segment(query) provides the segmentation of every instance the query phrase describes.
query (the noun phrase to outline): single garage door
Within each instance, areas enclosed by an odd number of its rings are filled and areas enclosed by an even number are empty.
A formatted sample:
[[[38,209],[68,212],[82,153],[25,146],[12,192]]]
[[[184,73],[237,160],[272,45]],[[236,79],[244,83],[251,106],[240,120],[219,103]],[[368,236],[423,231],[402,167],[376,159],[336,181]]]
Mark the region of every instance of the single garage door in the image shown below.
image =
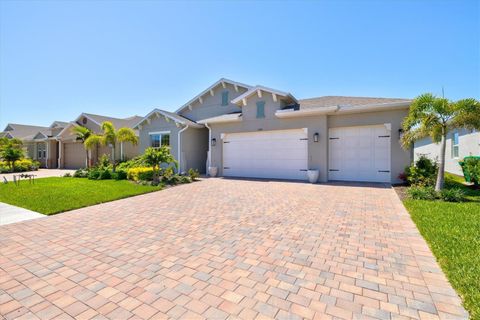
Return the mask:
[[[84,168],[86,163],[86,153],[83,144],[79,142],[75,142],[73,143],[66,143],[63,145],[64,149],[63,148],[64,156],[64,168],[73,169]]]
[[[308,138],[306,129],[296,129],[294,130],[282,130],[250,132],[243,133],[225,134],[223,138],[223,176],[265,178],[305,180],[308,166]]]
[[[371,126],[348,127],[334,128],[329,129],[329,180],[356,181],[385,182],[391,182],[390,163],[390,150],[391,132],[383,125]]]

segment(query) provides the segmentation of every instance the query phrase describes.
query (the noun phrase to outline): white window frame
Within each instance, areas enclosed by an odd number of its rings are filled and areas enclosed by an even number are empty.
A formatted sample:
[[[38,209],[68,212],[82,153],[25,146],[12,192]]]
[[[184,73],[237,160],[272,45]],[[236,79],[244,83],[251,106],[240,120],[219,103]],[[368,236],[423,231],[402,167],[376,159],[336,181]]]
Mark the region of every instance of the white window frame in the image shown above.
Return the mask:
[[[452,137],[452,147],[451,154],[453,159],[458,159],[459,157],[459,140],[460,136],[458,131],[454,131]],[[457,144],[455,144],[455,136],[456,134],[458,139]],[[455,156],[455,147],[457,151],[456,153],[458,153]]]
[[[160,135],[160,145],[161,147],[162,135],[166,135],[168,134],[170,136],[169,139],[169,144],[171,144],[170,138],[171,138],[171,131],[157,131],[153,132],[149,132],[150,142],[150,147],[152,147],[151,142],[151,136],[154,135]]]

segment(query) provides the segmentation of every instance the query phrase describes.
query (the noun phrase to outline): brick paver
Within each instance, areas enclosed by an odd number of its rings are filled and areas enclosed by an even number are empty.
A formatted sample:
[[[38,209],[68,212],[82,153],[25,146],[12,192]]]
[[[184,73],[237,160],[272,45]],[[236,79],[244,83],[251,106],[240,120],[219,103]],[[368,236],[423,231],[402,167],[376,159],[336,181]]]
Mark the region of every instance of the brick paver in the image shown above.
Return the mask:
[[[449,284],[394,191],[388,187],[359,185],[313,185],[300,183],[215,179],[214,178],[162,191],[82,209],[44,219],[39,219],[0,227],[0,314],[7,319],[65,319],[71,317],[81,319],[175,318],[196,319],[254,318],[373,319],[464,319],[468,317],[458,296]]]

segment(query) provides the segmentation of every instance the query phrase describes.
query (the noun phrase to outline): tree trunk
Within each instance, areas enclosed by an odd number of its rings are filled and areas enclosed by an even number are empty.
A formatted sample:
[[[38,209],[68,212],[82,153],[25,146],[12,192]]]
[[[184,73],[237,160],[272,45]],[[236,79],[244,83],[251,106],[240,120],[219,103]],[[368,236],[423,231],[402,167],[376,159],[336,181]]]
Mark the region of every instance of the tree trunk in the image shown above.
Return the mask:
[[[89,166],[89,152],[87,148],[86,153],[86,167],[88,170]]]
[[[444,182],[445,161],[446,143],[446,129],[444,129],[442,135],[440,144],[440,152],[439,156],[440,156],[439,162],[439,166],[438,170],[436,183],[435,187],[435,191],[439,191],[443,188]]]
[[[112,144],[112,169],[113,167],[112,171],[115,172],[116,168],[115,155],[115,146],[116,145]]]

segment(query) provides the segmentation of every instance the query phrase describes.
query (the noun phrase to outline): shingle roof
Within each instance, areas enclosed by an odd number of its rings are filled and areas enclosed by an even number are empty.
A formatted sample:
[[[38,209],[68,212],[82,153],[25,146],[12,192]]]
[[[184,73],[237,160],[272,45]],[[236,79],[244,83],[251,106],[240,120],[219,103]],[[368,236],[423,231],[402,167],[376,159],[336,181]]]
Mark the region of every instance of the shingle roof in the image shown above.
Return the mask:
[[[236,112],[234,113],[225,114],[209,118],[200,120],[199,123],[203,124],[207,123],[211,123],[230,122],[237,121],[241,120],[242,114],[241,112]]]
[[[136,115],[131,117],[125,118],[117,118],[99,115],[86,113],[82,113],[85,115],[100,124],[103,122],[108,121],[110,122],[118,129],[122,127],[127,127],[132,128],[144,117],[138,116]]]
[[[40,132],[46,135],[48,134],[49,128],[47,127],[30,125],[18,124],[13,124],[11,123],[7,125],[6,129],[10,127],[12,130],[7,131],[12,137],[20,139],[29,139],[33,138],[36,134]]]
[[[337,96],[324,96],[320,97],[299,100],[300,109],[308,109],[325,107],[336,106],[360,106],[374,104],[390,103],[401,102],[406,102],[411,101],[410,99],[392,98],[361,97]]]

